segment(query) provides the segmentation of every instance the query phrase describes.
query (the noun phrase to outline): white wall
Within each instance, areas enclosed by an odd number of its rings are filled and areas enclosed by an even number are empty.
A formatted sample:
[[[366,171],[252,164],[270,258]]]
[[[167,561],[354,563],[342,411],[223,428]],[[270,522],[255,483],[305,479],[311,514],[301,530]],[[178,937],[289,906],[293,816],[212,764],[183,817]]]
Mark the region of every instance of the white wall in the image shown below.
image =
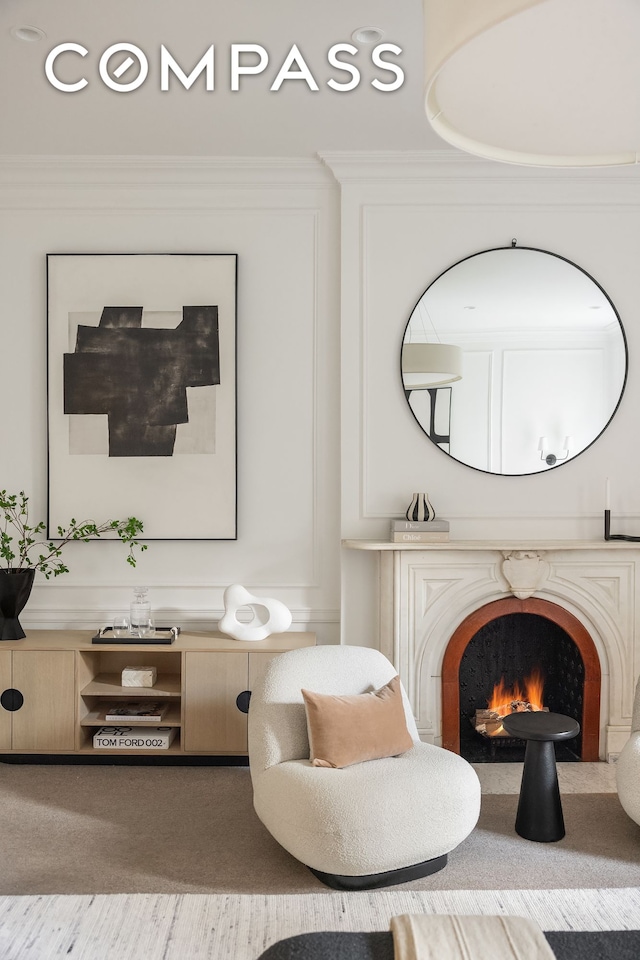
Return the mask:
[[[613,524],[625,533],[640,533],[640,447],[636,442],[640,405],[640,292],[639,169],[585,171],[549,171],[481,161],[444,150],[430,155],[325,154],[323,158],[341,184],[342,336],[342,538],[388,539],[388,518],[401,516],[414,491],[427,491],[439,515],[450,520],[452,539],[514,538],[601,539],[605,478],[611,477]],[[577,263],[600,283],[616,305],[627,333],[631,369],[624,398],[611,425],[593,446],[565,466],[533,476],[496,477],[461,465],[439,450],[423,434],[406,405],[400,379],[399,358],[404,329],[414,304],[429,283],[454,262],[484,249],[509,245],[514,237],[519,244],[549,250]],[[375,553],[342,549],[342,639],[347,643],[376,644],[378,629],[375,606],[378,573]]]
[[[293,629],[316,629],[320,641],[332,642],[339,636],[339,409],[338,405],[339,329],[337,186],[319,162],[77,158],[1,160],[0,165],[0,272],[2,296],[0,355],[0,487],[31,494],[34,520],[45,517],[47,491],[45,254],[53,253],[113,252],[238,253],[238,540],[234,542],[153,542],[133,572],[125,562],[125,551],[119,543],[73,544],[64,555],[71,572],[48,583],[39,577],[21,621],[25,627],[95,627],[128,606],[132,584],[147,583],[158,619],[203,629],[214,627],[221,613],[223,587],[239,581],[256,594],[278,597],[294,611]]]
[[[2,286],[0,394],[0,487],[30,491],[36,518],[46,511],[46,312],[45,255],[49,252],[237,252],[239,256],[238,342],[239,536],[237,542],[153,542],[134,572],[127,567],[120,544],[74,545],[67,555],[71,573],[54,581],[38,580],[22,620],[27,627],[93,627],[127,606],[133,583],[148,583],[159,619],[205,628],[214,626],[221,613],[223,588],[232,581],[283,600],[294,612],[294,629],[315,629],[323,642],[337,641],[341,617],[343,642],[377,645],[377,559],[369,552],[340,549],[340,537],[387,539],[389,517],[401,516],[414,490],[427,490],[439,514],[450,519],[452,538],[601,538],[605,476],[611,478],[614,527],[640,535],[639,455],[635,439],[640,407],[638,257],[639,170],[545,171],[481,162],[451,151],[424,155],[325,155],[324,161],[167,159],[17,159],[0,161],[0,278]],[[400,379],[399,354],[404,328],[417,297],[444,268],[478,250],[509,244],[512,239],[563,255],[591,273],[610,295],[621,316],[630,348],[630,375],[623,402],[610,427],[590,449],[564,467],[531,477],[496,477],[462,466],[434,447],[418,427],[405,402]]]

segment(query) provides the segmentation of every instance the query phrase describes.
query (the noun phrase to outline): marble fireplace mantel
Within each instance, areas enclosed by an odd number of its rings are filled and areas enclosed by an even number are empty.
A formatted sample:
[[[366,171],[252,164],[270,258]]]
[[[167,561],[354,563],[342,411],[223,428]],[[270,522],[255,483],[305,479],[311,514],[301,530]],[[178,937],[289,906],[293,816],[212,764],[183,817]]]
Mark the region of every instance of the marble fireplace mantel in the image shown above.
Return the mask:
[[[496,540],[401,543],[366,540],[343,540],[345,548],[375,552],[379,559],[379,647],[394,664],[408,693],[422,739],[442,743],[442,663],[449,640],[465,618],[488,603],[511,596],[522,599],[536,597],[559,605],[578,619],[587,630],[598,652],[602,677],[599,751],[601,759],[615,760],[629,736],[635,684],[640,668],[640,543],[624,541],[536,540]]]

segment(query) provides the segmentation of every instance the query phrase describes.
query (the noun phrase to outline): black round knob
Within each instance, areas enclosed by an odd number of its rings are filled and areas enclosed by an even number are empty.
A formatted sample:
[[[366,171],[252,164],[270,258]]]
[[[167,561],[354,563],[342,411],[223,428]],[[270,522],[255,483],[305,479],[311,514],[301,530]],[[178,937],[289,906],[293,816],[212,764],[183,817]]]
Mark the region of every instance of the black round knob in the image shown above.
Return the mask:
[[[236,699],[236,705],[239,711],[248,714],[249,708],[249,704],[251,697],[251,691],[245,690],[238,695]]]
[[[19,710],[23,706],[24,698],[22,694],[19,690],[13,688],[5,689],[0,696],[0,705],[6,710],[12,712]]]

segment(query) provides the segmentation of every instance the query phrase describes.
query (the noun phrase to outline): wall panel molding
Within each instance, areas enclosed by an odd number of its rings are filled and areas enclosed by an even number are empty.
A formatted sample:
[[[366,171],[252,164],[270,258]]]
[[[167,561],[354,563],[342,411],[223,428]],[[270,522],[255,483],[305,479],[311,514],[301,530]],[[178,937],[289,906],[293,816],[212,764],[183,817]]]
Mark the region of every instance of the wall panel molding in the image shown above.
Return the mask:
[[[14,396],[26,372],[33,385],[16,421],[0,425],[7,446],[17,431],[28,440],[30,453],[4,473],[3,486],[29,491],[35,516],[44,515],[46,486],[46,393],[44,382],[46,343],[45,253],[52,252],[238,252],[239,258],[238,347],[238,453],[239,537],[238,541],[152,542],[134,572],[115,549],[83,547],[66,558],[72,573],[53,581],[38,580],[22,618],[33,626],[95,625],[98,610],[108,620],[128,605],[133,583],[147,583],[159,619],[165,612],[196,627],[217,614],[225,586],[241,581],[259,594],[281,598],[300,622],[327,623],[328,636],[337,634],[339,594],[339,412],[333,386],[325,372],[338,368],[338,187],[320,160],[168,158],[15,157],[0,159],[0,207],[4,212],[1,242],[5,268],[14,278],[6,303],[14,347],[24,361],[2,385]]]

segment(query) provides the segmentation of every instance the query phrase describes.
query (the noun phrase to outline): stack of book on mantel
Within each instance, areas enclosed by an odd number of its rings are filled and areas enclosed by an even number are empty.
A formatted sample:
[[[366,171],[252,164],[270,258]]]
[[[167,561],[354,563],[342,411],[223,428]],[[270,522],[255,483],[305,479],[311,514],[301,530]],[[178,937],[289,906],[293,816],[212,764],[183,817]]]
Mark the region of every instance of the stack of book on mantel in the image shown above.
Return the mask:
[[[449,521],[438,519],[427,521],[413,521],[405,520],[391,520],[391,542],[409,544],[414,543],[445,542],[449,541]]]

